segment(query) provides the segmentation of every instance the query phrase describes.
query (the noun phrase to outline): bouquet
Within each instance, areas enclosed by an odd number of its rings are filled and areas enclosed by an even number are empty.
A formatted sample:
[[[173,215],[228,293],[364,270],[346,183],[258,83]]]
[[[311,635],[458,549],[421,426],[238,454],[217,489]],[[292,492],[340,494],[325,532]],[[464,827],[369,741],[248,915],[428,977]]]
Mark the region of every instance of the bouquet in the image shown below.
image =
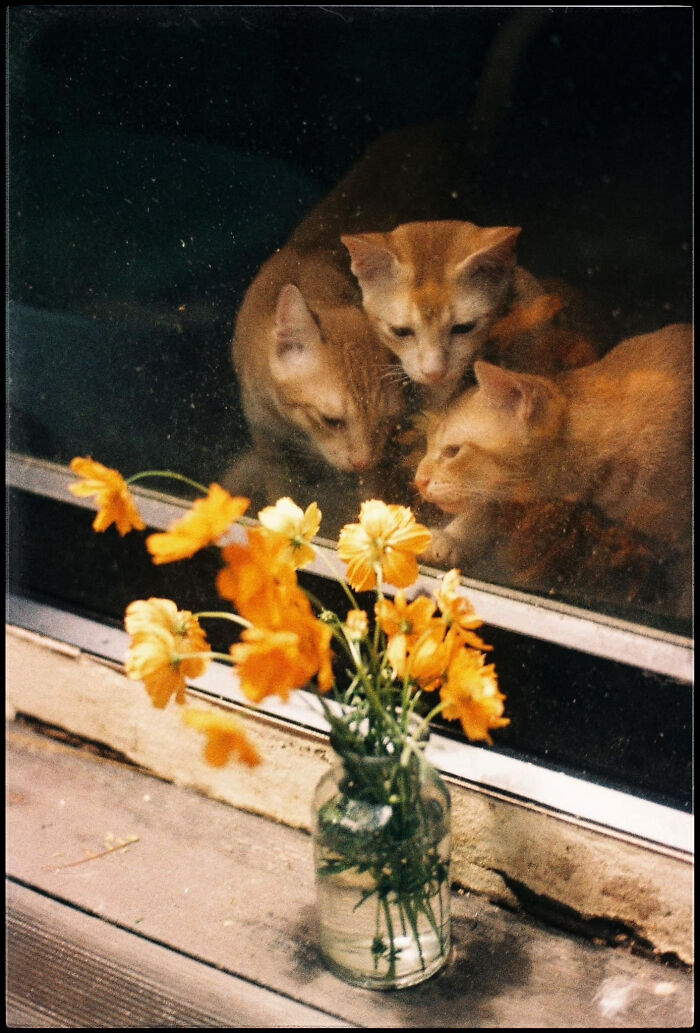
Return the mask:
[[[168,530],[146,536],[146,546],[155,565],[185,560],[206,547],[218,548],[221,561],[215,588],[227,607],[217,611],[191,612],[170,599],[152,598],[130,602],[124,621],[130,638],[125,667],[127,677],[143,683],[155,708],[186,704],[186,680],[200,677],[214,659],[231,665],[244,695],[255,705],[274,694],[286,701],[295,690],[310,689],[319,701],[330,728],[330,743],[344,766],[340,784],[341,798],[391,812],[368,852],[350,844],[347,806],[339,804],[337,795],[318,806],[317,825],[324,843],[318,857],[318,871],[330,877],[355,870],[366,878],[359,903],[374,897],[387,922],[372,938],[371,952],[375,969],[383,958],[392,976],[400,954],[394,920],[417,935],[418,915],[427,915],[430,927],[439,928],[426,887],[445,886],[447,867],[430,850],[401,848],[413,838],[422,818],[418,776],[425,767],[424,748],[430,724],[440,714],[448,720],[459,720],[468,739],[491,742],[490,732],[508,724],[493,662],[486,663],[489,648],[476,633],[482,622],[461,590],[459,570],[446,573],[434,595],[408,599],[406,592],[419,578],[418,558],[430,543],[430,530],[418,522],[410,508],[373,499],[363,502],[357,522],[342,527],[336,553],[346,565],[346,579],[338,579],[348,602],[344,613],[332,612],[299,585],[298,572],[315,558],[314,541],[323,517],[315,502],[304,510],[286,497],[258,512],[258,526],[248,526],[246,543],[219,544],[229,528],[244,517],[250,500],[231,495],[216,483],[207,487],[169,471],[144,471],[129,478],[88,458],[77,457],[70,466],[80,480],[69,488],[77,496],[96,496],[98,511],[92,527],[102,533],[114,523],[120,535],[146,528],[130,486],[147,478],[173,477],[194,487],[201,496]],[[231,757],[252,767],[263,759],[239,716],[184,706],[184,722],[205,736],[205,759],[212,765],[225,765]],[[236,624],[236,637],[226,654],[212,651],[203,624],[213,620]],[[375,594],[371,613],[360,605],[354,592]]]

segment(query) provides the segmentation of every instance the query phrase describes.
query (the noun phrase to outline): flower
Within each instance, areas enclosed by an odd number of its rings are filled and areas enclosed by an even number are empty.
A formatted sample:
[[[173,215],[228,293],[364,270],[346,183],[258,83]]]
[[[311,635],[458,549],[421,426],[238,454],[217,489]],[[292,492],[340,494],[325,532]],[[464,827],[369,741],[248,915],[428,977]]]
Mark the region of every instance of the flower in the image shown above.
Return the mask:
[[[125,481],[120,473],[89,458],[75,457],[70,464],[70,469],[84,480],[68,486],[71,493],[78,497],[97,496],[98,512],[92,526],[96,532],[103,532],[114,522],[121,537],[133,529],[144,530],[146,526],[139,513]]]
[[[460,570],[447,572],[433,598],[421,595],[409,602],[404,591],[418,579],[418,557],[430,544],[431,531],[417,521],[410,508],[371,499],[361,504],[358,522],[345,525],[340,532],[337,555],[346,562],[348,583],[340,582],[351,603],[344,620],[312,597],[299,583],[298,571],[315,557],[311,542],[320,530],[321,512],[314,501],[304,511],[287,495],[259,511],[259,526],[248,528],[246,542],[219,546],[223,564],[215,580],[220,597],[234,605],[234,612],[181,610],[171,599],[154,597],[132,601],[125,611],[125,627],[130,637],[124,669],[131,680],[142,680],[155,708],[185,703],[187,679],[201,677],[212,659],[231,662],[246,697],[256,704],[275,694],[285,701],[297,689],[313,686],[331,729],[331,743],[340,753],[393,756],[403,768],[437,714],[460,722],[468,738],[491,742],[490,731],[510,724],[503,716],[505,696],[499,691],[494,665],[484,663],[486,646],[474,631],[483,623],[460,588]],[[145,526],[129,493],[129,484],[140,478],[170,476],[197,488],[203,496],[165,532],[149,535],[146,545],[155,565],[189,558],[202,548],[219,543],[226,530],[247,511],[249,499],[232,496],[216,483],[206,486],[168,471],[143,471],[125,480],[121,474],[88,458],[76,457],[70,467],[83,480],[69,489],[77,496],[97,495],[98,510],[93,527],[100,532],[115,522],[120,535]],[[236,717],[191,709],[184,720],[207,735],[205,758],[215,766],[223,765],[231,755],[253,767],[261,758]],[[219,618],[244,627],[227,652],[213,653],[198,618]],[[357,602],[351,590],[376,589],[375,623],[370,634],[370,616]],[[335,682],[333,640],[343,650],[345,683]],[[393,599],[383,594],[383,580],[398,589]],[[438,696],[430,710],[425,694]],[[324,699],[332,690],[335,707]]]
[[[491,646],[485,644],[479,636],[473,633],[473,629],[482,626],[483,622],[478,616],[472,605],[466,597],[458,591],[460,584],[460,572],[457,568],[444,575],[441,584],[435,594],[442,615],[448,625],[458,628],[463,641],[477,649],[490,650]]]
[[[468,738],[474,740],[484,740],[492,745],[489,730],[507,726],[510,720],[503,717],[505,696],[499,691],[494,664],[484,665],[484,654],[465,647],[456,654],[450,665],[447,679],[440,689],[440,696],[444,703],[443,714],[449,720],[459,719]]]
[[[296,569],[306,565],[314,559],[315,552],[309,543],[318,532],[321,523],[322,515],[316,503],[311,503],[304,512],[291,498],[285,497],[277,500],[276,505],[266,507],[258,513],[258,518],[262,526],[272,533],[279,536],[285,541],[286,547],[285,556]]]
[[[435,624],[439,626],[441,638],[446,629],[443,623],[432,618],[437,604],[428,597],[420,597],[408,604],[402,591],[398,591],[394,600],[382,599],[377,602],[375,609],[376,615],[384,632],[388,637],[386,654],[394,673],[402,679],[406,674],[406,662],[409,650],[430,627]]]
[[[331,629],[310,615],[290,614],[284,629],[276,629],[255,627],[242,631],[242,641],[231,646],[230,653],[238,672],[243,692],[255,703],[270,695],[276,694],[286,701],[291,690],[304,687],[317,674],[320,692],[326,692],[332,685],[332,675],[330,649]]]
[[[405,588],[412,584],[418,576],[418,566],[416,557],[426,549],[431,539],[430,530],[418,523],[408,507],[390,504],[377,500],[368,500],[361,504],[359,523],[345,525],[339,536],[338,554],[347,564],[347,578],[353,588],[359,591],[370,589],[376,585],[378,572],[390,583],[398,588]]]
[[[217,484],[211,484],[206,498],[195,501],[190,512],[176,521],[166,532],[151,534],[145,542],[155,564],[168,563],[191,557],[201,549],[216,542],[245,512],[249,505],[249,499],[238,497],[233,497]]]
[[[132,639],[127,655],[125,670],[131,680],[143,681],[155,707],[163,709],[174,695],[177,703],[184,704],[186,679],[199,677],[208,668],[210,647],[198,620],[188,611],[179,611],[172,600],[154,598],[132,602],[126,609],[125,626]]]
[[[301,605],[299,596],[303,597],[304,602],[309,602],[298,587],[295,569],[289,559],[287,545],[284,539],[261,528],[254,528],[249,531],[247,545],[232,544],[222,549],[222,557],[226,565],[218,574],[216,582],[218,592],[223,598],[232,601],[241,615],[252,623],[272,627],[279,626],[294,599]]]
[[[367,613],[364,610],[352,609],[347,614],[345,625],[345,633],[349,641],[356,642],[362,641],[367,635],[369,625]]]
[[[250,740],[241,722],[235,717],[216,712],[189,707],[183,714],[183,721],[189,726],[206,734],[205,759],[210,765],[218,767],[224,766],[232,753],[243,763],[250,767],[259,765],[262,759],[256,747]]]

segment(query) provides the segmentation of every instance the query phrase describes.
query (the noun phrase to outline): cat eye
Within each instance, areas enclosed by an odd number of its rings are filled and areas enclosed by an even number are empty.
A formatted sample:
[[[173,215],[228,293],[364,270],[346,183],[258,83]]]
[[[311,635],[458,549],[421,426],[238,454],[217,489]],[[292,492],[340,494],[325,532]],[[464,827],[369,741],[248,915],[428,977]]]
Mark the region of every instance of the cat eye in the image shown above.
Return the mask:
[[[346,426],[346,421],[341,418],[334,418],[325,416],[321,414],[320,418],[324,426],[329,430],[338,431],[344,430]]]
[[[456,445],[449,445],[442,449],[441,458],[450,459],[456,457],[460,450],[460,447]]]
[[[471,332],[476,326],[476,321],[472,321],[470,322],[461,323],[453,325],[451,333],[455,334],[467,334]]]
[[[409,327],[391,327],[391,331],[396,337],[401,338],[412,336],[414,333],[413,329]]]

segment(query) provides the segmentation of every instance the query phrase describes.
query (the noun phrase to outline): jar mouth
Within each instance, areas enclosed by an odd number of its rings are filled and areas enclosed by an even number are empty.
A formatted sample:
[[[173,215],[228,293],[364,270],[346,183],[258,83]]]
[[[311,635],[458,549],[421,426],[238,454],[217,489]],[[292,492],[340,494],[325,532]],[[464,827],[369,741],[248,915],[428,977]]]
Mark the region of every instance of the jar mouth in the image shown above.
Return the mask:
[[[407,729],[401,736],[398,741],[387,736],[382,744],[387,748],[381,752],[366,753],[358,750],[349,749],[341,743],[333,730],[330,736],[330,745],[339,757],[355,764],[386,764],[392,762],[400,762],[404,757],[407,764],[406,745],[411,742],[411,748],[408,752],[408,757],[415,757],[417,752],[423,753],[428,744],[430,736],[430,726],[423,725],[422,718],[418,715],[412,714],[409,720]],[[362,737],[363,729],[360,725],[358,739]]]

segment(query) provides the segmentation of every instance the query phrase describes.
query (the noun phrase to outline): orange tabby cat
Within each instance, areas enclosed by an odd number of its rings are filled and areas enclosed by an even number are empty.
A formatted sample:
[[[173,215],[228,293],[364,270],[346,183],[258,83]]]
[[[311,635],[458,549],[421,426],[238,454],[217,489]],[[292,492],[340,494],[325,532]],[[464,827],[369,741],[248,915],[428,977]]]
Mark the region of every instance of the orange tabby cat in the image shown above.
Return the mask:
[[[364,307],[383,342],[398,357],[407,377],[424,387],[425,404],[432,408],[445,403],[458,392],[464,377],[471,372],[474,360],[485,354],[493,325],[517,303],[527,303],[544,292],[533,276],[517,265],[515,247],[521,229],[512,227],[480,227],[471,222],[446,220],[406,223],[389,232],[345,235],[341,238],[351,257],[351,268],[361,288]],[[536,336],[537,330],[523,331]]]
[[[363,487],[359,478],[379,462],[390,430],[402,412],[403,397],[399,386],[382,381],[388,358],[361,309],[356,288],[349,273],[340,268],[332,252],[319,247],[306,250],[287,246],[267,260],[247,292],[237,318],[233,342],[233,359],[241,390],[243,407],[253,441],[253,454],[232,468],[224,479],[230,488],[254,494],[252,481],[267,482],[275,496],[294,493],[304,480],[310,487],[331,472],[348,475],[343,479],[331,476],[334,491]],[[275,500],[256,496],[255,503]]]
[[[455,518],[444,528],[435,532],[429,560],[448,565],[476,560],[490,547],[499,506],[559,500],[593,506],[606,519],[653,544],[656,553],[678,561],[679,574],[687,581],[691,530],[691,438],[692,326],[679,324],[623,341],[597,362],[550,377],[511,372],[483,361],[475,362],[476,387],[465,392],[429,427],[427,452],[417,467],[415,483],[424,498]]]

